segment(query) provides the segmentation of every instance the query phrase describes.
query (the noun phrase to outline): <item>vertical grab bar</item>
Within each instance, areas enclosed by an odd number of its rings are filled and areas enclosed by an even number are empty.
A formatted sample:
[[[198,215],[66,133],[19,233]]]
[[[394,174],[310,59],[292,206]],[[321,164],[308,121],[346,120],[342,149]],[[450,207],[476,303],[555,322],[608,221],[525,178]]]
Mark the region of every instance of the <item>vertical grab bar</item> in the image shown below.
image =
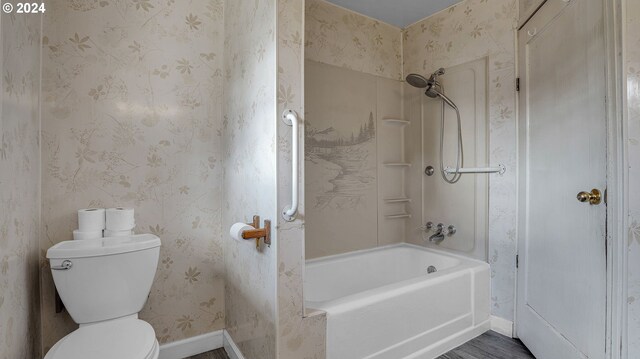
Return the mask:
[[[291,159],[292,165],[292,191],[291,200],[292,202],[290,207],[286,207],[283,209],[282,216],[284,220],[290,222],[295,220],[298,209],[298,193],[299,155],[299,119],[297,113],[292,110],[288,109],[283,112],[282,120],[285,124],[292,127],[292,142],[291,147],[292,155]]]

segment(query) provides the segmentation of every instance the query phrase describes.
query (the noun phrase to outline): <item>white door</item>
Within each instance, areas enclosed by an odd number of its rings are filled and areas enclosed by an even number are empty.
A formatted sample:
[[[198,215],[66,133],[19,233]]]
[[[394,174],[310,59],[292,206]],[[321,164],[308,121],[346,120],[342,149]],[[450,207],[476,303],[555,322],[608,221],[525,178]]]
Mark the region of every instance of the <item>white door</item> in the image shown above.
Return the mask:
[[[604,193],[606,186],[606,128],[605,95],[606,90],[603,3],[598,0],[549,0],[518,33],[519,44],[520,108],[519,126],[520,136],[519,255],[517,313],[517,334],[538,359],[605,358],[606,260],[605,256],[606,214],[604,198],[598,203],[593,188]]]

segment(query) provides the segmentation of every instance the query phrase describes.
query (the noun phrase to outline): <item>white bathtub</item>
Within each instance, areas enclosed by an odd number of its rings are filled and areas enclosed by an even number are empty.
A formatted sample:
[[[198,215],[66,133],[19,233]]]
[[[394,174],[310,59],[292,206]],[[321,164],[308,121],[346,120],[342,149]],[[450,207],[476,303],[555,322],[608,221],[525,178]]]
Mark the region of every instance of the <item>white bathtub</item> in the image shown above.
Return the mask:
[[[489,267],[486,263],[408,244],[402,244],[306,261],[305,284],[306,307],[327,311],[327,359],[348,359],[371,358],[382,359],[419,358],[434,358],[488,330],[490,326],[490,307]],[[437,272],[428,274],[428,266],[436,266]]]

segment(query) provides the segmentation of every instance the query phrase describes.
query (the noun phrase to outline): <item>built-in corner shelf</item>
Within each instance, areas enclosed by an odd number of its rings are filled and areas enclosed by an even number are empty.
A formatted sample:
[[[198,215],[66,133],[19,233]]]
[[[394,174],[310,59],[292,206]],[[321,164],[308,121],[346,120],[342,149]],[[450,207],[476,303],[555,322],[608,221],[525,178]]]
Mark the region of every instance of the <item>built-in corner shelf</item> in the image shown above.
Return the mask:
[[[387,203],[400,203],[411,202],[411,199],[409,198],[388,198],[383,200]]]
[[[386,162],[382,164],[386,165],[384,166],[395,167],[411,167],[411,163],[405,162]]]
[[[389,118],[387,119],[383,119],[383,121],[385,124],[392,125],[398,125],[402,126],[410,124],[410,121],[401,119],[393,118]]]
[[[411,214],[405,213],[401,213],[399,214],[385,215],[385,218],[388,219],[402,219],[411,218]]]
[[[380,186],[381,190],[379,193],[379,203],[384,206],[384,210],[380,211],[380,217],[379,225],[383,225],[386,230],[394,231],[405,227],[401,220],[408,220],[412,218],[411,209],[409,205],[412,200],[407,196],[405,182],[408,175],[407,170],[412,166],[412,162],[406,161],[405,150],[405,133],[412,121],[403,119],[401,113],[389,113],[387,117],[383,117],[381,120],[380,141],[384,141],[384,145],[378,153],[379,163],[381,170],[381,178],[387,181]],[[386,220],[394,220],[394,222],[386,222]]]

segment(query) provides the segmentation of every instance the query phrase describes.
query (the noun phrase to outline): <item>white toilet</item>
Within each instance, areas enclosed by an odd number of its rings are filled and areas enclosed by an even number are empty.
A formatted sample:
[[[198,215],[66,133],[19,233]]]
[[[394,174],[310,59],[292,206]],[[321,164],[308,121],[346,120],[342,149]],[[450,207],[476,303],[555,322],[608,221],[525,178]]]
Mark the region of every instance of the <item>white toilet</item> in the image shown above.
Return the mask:
[[[159,347],[153,328],[146,322],[138,319],[138,313],[146,302],[156,272],[161,242],[157,236],[150,234],[142,234],[123,237],[111,237],[94,240],[67,241],[56,244],[47,251],[55,284],[59,294],[73,320],[80,325],[78,329],[58,341],[46,355],[44,359],[158,359]]]

